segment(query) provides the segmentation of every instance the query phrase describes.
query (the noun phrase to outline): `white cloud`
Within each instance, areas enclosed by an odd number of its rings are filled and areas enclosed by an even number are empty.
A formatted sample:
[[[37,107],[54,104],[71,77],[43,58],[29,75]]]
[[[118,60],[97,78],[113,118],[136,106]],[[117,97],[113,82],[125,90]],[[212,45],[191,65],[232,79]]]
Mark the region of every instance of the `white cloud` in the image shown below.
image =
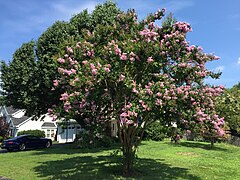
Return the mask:
[[[214,71],[221,72],[223,71],[225,67],[223,66],[219,66],[215,68]]]
[[[239,56],[237,63],[239,66],[240,64],[240,58]]]
[[[53,11],[56,11],[56,16],[64,20],[69,20],[71,17],[72,16],[78,13],[79,13],[85,9],[89,10],[88,11],[88,12],[92,12],[97,4],[99,4],[95,1],[88,1],[85,3],[81,3],[81,5],[71,4],[73,3],[68,3],[68,1],[60,1],[57,5],[56,3],[52,4]]]

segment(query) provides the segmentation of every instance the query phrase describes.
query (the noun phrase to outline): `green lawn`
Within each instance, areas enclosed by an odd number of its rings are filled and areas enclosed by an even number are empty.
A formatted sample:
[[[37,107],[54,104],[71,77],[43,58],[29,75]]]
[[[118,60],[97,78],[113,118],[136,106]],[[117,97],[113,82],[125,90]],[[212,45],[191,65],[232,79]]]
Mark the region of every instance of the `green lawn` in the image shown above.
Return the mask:
[[[222,179],[227,180],[240,179],[240,148],[225,144],[216,144],[215,148],[209,150],[209,144],[198,142],[183,142],[179,145],[172,144],[167,141],[161,142],[144,141],[138,151],[138,158],[136,162],[136,168],[138,171],[136,179],[211,179]],[[71,145],[60,146],[62,145],[53,147],[50,149],[43,149],[20,152],[6,153],[0,153],[0,176],[2,176],[18,180],[51,179],[125,179],[121,175],[120,159],[109,155],[115,149],[96,149],[86,150],[76,149]]]

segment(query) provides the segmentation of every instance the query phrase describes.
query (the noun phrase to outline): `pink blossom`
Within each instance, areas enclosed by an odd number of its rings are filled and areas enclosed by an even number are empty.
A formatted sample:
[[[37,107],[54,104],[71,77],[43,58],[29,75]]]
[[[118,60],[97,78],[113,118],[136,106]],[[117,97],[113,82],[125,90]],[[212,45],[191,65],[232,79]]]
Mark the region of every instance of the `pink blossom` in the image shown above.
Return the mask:
[[[67,93],[63,93],[62,95],[61,93],[61,98],[59,99],[63,101],[68,100],[68,94]]]
[[[135,86],[132,91],[132,92],[137,94],[140,93],[136,90]]]
[[[58,80],[53,80],[53,84],[56,88],[58,86],[59,82]]]
[[[148,57],[147,61],[148,63],[152,63],[154,61],[152,57],[153,56],[149,57]]]
[[[82,61],[83,64],[85,65],[89,62],[85,60],[86,61]]]
[[[69,103],[68,101],[64,103],[64,109],[66,112],[70,112],[69,111],[72,107],[71,108],[70,101]]]
[[[121,60],[127,60],[127,53],[123,53],[120,57]]]
[[[62,64],[66,62],[65,61],[63,58],[60,58],[56,60],[58,61],[58,62]]]
[[[222,137],[222,135],[223,137],[225,133],[223,129],[220,129],[216,132],[218,132],[218,135]]]
[[[92,72],[93,75],[96,76],[98,71],[96,70],[98,69],[93,69]]]
[[[49,108],[48,110],[48,114],[52,114],[53,112],[53,110]]]
[[[157,100],[155,104],[158,106],[162,106],[163,102],[162,104],[162,100],[158,99]]]
[[[152,95],[153,95],[153,93],[150,89],[146,89],[147,94]]]
[[[135,58],[134,57],[130,57],[130,61],[133,62],[135,61]]]
[[[122,74],[120,74],[119,81],[123,81],[125,78],[126,77]]]
[[[162,88],[164,87],[164,83],[162,81],[160,84],[161,89]]]
[[[79,77],[75,78],[74,82],[79,82],[79,78],[77,78]]]
[[[110,71],[110,69],[106,67],[104,67],[104,69],[108,74]]]
[[[71,47],[67,47],[67,52],[68,52],[72,54],[73,54],[73,49]]]
[[[120,55],[121,54],[121,50],[120,47],[119,49],[117,45],[115,48],[115,51],[116,55]]]
[[[87,56],[91,57],[90,56],[92,55],[91,52],[92,51],[87,51]]]
[[[125,112],[124,112],[119,116],[124,117],[128,117],[128,114]]]
[[[72,74],[76,74],[76,70],[75,69],[71,69]]]
[[[91,63],[90,66],[90,67],[92,70],[95,69],[95,65]]]

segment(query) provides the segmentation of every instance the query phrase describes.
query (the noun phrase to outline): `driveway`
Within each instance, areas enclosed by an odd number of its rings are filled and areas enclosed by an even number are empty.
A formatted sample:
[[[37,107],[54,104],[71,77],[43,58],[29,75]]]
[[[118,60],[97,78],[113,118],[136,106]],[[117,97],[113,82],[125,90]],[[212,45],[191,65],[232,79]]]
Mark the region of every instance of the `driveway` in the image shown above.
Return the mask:
[[[0,153],[4,153],[8,152],[8,151],[4,149],[0,149]],[[1,180],[1,176],[0,179]]]

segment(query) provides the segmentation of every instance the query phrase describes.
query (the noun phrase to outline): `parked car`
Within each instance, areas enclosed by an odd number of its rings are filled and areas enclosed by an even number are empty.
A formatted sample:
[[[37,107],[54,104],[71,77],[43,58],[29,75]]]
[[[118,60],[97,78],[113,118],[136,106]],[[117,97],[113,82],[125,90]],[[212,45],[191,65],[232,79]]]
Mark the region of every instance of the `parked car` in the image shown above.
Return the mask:
[[[52,143],[52,140],[50,139],[44,138],[40,138],[36,136],[32,135],[22,135],[6,140],[4,140],[1,146],[2,149],[6,149],[9,151],[18,150],[22,151],[26,149],[45,148],[43,147],[47,148],[51,147]]]

